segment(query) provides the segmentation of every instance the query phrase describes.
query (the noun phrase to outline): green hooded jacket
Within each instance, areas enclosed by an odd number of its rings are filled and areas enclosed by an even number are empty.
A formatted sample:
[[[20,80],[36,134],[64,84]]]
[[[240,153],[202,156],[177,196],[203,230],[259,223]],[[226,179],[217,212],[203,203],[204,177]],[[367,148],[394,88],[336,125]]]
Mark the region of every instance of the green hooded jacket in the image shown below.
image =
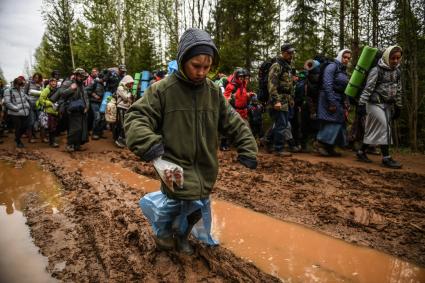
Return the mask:
[[[163,183],[160,189],[170,198],[186,200],[195,200],[208,197],[215,183],[218,171],[218,162],[217,155],[219,132],[233,139],[238,151],[239,155],[250,158],[255,160],[258,149],[254,138],[248,126],[234,109],[227,103],[218,86],[208,79],[199,84],[194,84],[179,72],[171,75],[149,87],[142,98],[135,102],[129,109],[125,117],[124,125],[127,145],[129,149],[144,160],[149,161],[160,153],[163,159],[174,163],[182,167],[184,171],[184,187],[171,192]],[[199,41],[199,37],[204,35],[200,29],[189,29],[180,39],[178,61],[180,62],[183,55],[198,42],[202,44],[209,44],[216,49],[211,39],[207,41]],[[191,33],[188,37],[187,32]]]
[[[36,106],[41,108],[44,109],[44,112],[57,116],[58,115],[58,111],[53,107],[54,102],[50,101],[48,97],[50,96],[51,91],[50,86],[48,86],[42,90],[40,95],[36,103]]]

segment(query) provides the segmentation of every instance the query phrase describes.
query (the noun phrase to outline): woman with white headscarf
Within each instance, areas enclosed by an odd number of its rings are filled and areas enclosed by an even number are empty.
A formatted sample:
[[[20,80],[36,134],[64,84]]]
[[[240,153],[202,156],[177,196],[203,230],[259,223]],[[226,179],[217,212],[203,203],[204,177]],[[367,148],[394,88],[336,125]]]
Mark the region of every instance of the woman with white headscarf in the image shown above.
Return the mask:
[[[358,110],[360,115],[366,115],[365,122],[365,133],[362,147],[357,153],[357,160],[368,163],[373,162],[367,157],[366,152],[370,144],[380,145],[383,158],[382,165],[390,168],[401,169],[401,164],[394,160],[389,153],[389,146],[392,142],[391,135],[391,121],[396,119],[400,116],[402,104],[402,93],[400,64],[402,55],[402,48],[399,46],[390,46],[384,52],[376,67],[372,68],[368,76],[366,85],[360,97]]]
[[[346,71],[346,68],[351,59],[351,51],[348,49],[343,49],[338,54],[334,61],[328,64],[324,70],[318,104],[318,117],[320,124],[320,128],[317,137],[317,149],[322,156],[340,156],[341,154],[335,151],[335,146],[347,146],[346,129],[346,117],[349,104],[344,91],[349,81],[349,77]]]

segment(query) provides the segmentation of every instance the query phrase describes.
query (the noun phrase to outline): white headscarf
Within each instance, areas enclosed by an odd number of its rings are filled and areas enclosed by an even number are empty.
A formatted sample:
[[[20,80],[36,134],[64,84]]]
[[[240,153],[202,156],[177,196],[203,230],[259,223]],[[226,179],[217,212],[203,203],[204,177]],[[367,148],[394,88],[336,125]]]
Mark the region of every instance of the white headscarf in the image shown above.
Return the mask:
[[[402,49],[401,47],[397,45],[392,45],[394,46],[388,46],[390,47],[386,48],[382,56],[382,60],[389,68],[390,64],[389,62],[391,51],[395,48],[399,48],[401,53],[402,53]],[[396,67],[397,68],[399,65],[396,66]]]
[[[342,63],[342,57],[344,53],[352,53],[351,50],[347,49],[343,49],[339,51],[336,58],[335,59],[341,63]]]

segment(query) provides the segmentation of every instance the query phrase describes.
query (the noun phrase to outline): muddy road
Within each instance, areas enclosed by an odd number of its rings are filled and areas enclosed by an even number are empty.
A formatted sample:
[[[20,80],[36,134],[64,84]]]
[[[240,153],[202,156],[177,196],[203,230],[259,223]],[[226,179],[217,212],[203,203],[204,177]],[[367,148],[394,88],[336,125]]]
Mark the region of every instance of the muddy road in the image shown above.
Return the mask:
[[[38,194],[26,194],[24,200],[24,211],[34,242],[48,259],[48,271],[55,278],[65,282],[276,282],[280,280],[262,271],[248,261],[238,257],[223,247],[208,248],[194,241],[196,252],[192,258],[175,252],[160,252],[156,250],[149,225],[138,207],[138,201],[144,194],[158,189],[158,182],[150,179],[156,177],[151,165],[140,162],[131,152],[118,150],[104,140],[89,143],[87,151],[69,154],[59,149],[29,147],[18,152],[11,144],[0,145],[0,158],[16,165],[32,161],[38,162],[45,170],[54,174],[61,185],[59,213],[53,213],[51,207],[45,205]],[[354,162],[348,152],[342,159],[320,159],[303,155],[294,158],[284,159],[263,153],[259,154],[259,165],[256,171],[248,170],[235,162],[236,156],[234,152],[219,153],[221,167],[213,197],[230,202],[278,219],[297,223],[351,243],[373,248],[424,267],[425,263],[425,162],[423,157],[403,157],[405,165],[409,161],[416,166],[407,166],[401,171],[386,170],[374,164],[371,168]]]

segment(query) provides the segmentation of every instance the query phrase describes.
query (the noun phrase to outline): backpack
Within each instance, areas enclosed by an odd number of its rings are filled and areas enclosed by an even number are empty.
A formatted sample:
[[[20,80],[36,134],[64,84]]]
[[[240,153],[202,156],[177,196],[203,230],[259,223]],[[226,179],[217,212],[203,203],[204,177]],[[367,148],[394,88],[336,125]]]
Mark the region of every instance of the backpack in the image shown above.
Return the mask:
[[[257,96],[259,101],[263,103],[267,103],[270,97],[268,89],[268,80],[269,72],[271,67],[274,63],[279,62],[276,57],[275,58],[269,59],[263,62],[260,66],[258,75],[259,87],[258,95]],[[281,68],[281,73],[279,74],[279,78],[281,76],[283,72],[283,68]]]
[[[322,88],[323,84],[323,82],[324,72],[327,66],[336,61],[332,59],[326,59],[322,61],[320,65],[319,78],[319,80],[318,80],[320,88]],[[334,76],[338,73],[339,69],[338,67],[337,70],[335,72]]]
[[[361,95],[366,85],[368,76],[370,71],[375,67],[377,67],[378,71],[378,76],[377,80],[376,85],[380,84],[382,80],[383,74],[385,72],[378,64],[379,60],[382,58],[383,52],[380,50],[379,49],[375,56],[374,60],[369,69],[369,71],[365,72],[365,78],[363,82],[361,87],[359,89],[357,94],[357,98]],[[400,79],[399,72],[396,74],[398,75],[397,80],[399,80]]]

